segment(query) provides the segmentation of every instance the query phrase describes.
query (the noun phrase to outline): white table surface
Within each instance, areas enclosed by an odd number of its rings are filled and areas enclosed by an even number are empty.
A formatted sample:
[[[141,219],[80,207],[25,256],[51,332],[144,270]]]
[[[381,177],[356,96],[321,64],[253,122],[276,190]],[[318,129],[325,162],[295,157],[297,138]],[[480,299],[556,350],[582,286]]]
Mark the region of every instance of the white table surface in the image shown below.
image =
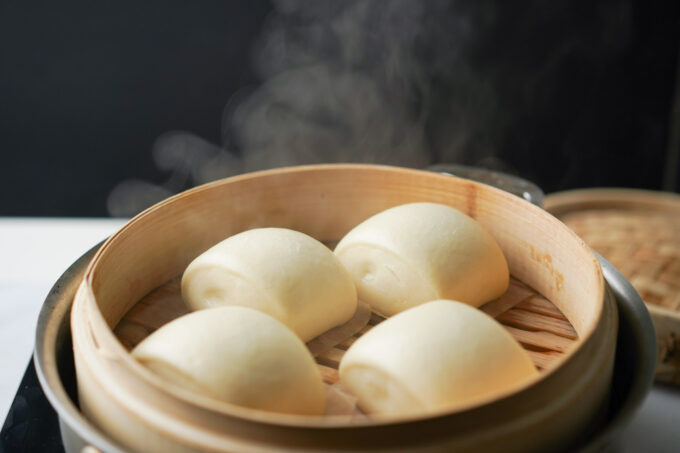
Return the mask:
[[[52,285],[67,268],[81,255],[123,225],[125,220],[115,219],[0,218],[0,421],[4,421],[32,353],[37,316],[44,300]],[[680,452],[680,390],[656,385],[643,405],[620,439],[618,449],[622,452]]]

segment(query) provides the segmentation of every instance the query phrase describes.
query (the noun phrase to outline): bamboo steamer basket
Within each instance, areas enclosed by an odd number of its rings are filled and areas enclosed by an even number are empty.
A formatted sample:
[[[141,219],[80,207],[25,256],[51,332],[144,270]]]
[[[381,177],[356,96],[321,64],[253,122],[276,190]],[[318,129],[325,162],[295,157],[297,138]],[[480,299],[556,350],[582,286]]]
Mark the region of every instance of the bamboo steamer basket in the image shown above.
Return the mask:
[[[495,450],[512,451],[567,450],[585,440],[604,416],[613,367],[617,327],[616,305],[606,288],[597,257],[572,231],[541,209],[500,190],[461,178],[393,167],[362,165],[319,165],[271,170],[238,176],[201,186],[166,200],[137,216],[104,243],[89,265],[72,304],[71,323],[79,402],[83,414],[106,434],[129,450],[174,452],[197,451],[465,451]],[[334,242],[367,217],[392,206],[415,201],[429,201],[452,205],[479,221],[500,243],[515,281],[507,295],[482,307],[489,314],[508,317],[503,324],[514,328],[525,348],[553,358],[542,364],[540,376],[528,385],[458,410],[426,416],[383,419],[293,416],[252,410],[210,400],[165,383],[132,359],[114,329],[122,322],[132,322],[140,300],[182,273],[191,260],[225,237],[250,228],[272,226],[292,228],[327,242]],[[321,365],[332,369],[332,362]]]
[[[645,302],[655,325],[658,349],[656,375],[656,380],[680,386],[680,196],[670,193],[628,189],[584,189],[552,194],[546,200],[546,209],[561,220],[608,260],[631,282]]]

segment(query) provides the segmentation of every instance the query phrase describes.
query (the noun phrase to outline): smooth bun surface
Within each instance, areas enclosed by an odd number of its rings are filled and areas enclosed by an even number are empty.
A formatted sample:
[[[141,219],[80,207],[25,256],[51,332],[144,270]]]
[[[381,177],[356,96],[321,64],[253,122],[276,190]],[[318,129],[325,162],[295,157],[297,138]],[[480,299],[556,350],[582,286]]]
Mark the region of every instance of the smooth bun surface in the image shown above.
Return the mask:
[[[436,299],[451,299],[478,306],[502,295],[507,289],[509,282],[509,272],[506,260],[497,242],[479,223],[452,207],[434,203],[410,203],[390,208],[371,217],[354,228],[337,245],[335,253],[352,276],[360,299],[368,303],[377,312],[389,316],[422,303]]]
[[[315,239],[300,232],[281,228],[260,228],[243,232],[230,237],[209,249],[189,264],[182,277],[182,295],[186,304],[193,310],[229,305],[245,306],[259,310],[276,318],[293,330],[303,341],[307,341],[330,329],[347,321],[353,316],[357,306],[357,293],[351,277],[334,254],[325,246]]]
[[[515,339],[496,321],[484,313],[466,304],[445,300],[437,300],[420,305],[383,321],[358,339],[346,352],[340,364],[339,372],[342,385],[358,398],[360,407],[369,414],[389,416],[414,415],[454,409],[516,388],[538,374],[530,358]]]
[[[285,413],[323,415],[325,404],[325,391],[320,372],[308,349],[292,331],[272,317],[255,310],[243,307],[232,306],[198,311],[181,317],[163,326],[145,339],[133,349],[132,356],[155,373],[178,386],[223,401],[250,408]]]

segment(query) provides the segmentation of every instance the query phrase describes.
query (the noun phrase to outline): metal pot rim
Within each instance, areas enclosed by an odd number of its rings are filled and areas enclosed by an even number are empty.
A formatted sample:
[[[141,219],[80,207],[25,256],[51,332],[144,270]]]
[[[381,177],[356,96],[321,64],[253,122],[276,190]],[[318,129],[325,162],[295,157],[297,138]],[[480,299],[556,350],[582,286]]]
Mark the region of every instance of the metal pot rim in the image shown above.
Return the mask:
[[[66,391],[59,374],[57,359],[57,350],[62,347],[63,343],[70,334],[70,310],[73,298],[87,266],[102,243],[99,243],[84,254],[67,269],[52,287],[41,309],[37,324],[33,359],[39,382],[48,400],[58,415],[61,429],[67,428],[87,444],[94,446],[103,451],[115,453],[124,453],[125,451],[103,434],[84,417]]]

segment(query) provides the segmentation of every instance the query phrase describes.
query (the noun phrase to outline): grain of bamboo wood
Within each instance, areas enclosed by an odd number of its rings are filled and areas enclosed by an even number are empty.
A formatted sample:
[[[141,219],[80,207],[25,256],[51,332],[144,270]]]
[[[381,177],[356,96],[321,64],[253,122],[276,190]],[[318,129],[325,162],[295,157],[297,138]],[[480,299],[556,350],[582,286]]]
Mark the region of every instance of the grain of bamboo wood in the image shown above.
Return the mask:
[[[617,328],[616,306],[606,289],[597,258],[572,231],[542,210],[500,190],[455,177],[392,167],[357,165],[320,165],[273,170],[243,175],[202,186],[166,200],[134,218],[103,245],[90,264],[73,304],[72,327],[79,399],[83,413],[103,431],[132,450],[180,452],[191,451],[363,451],[483,451],[502,448],[505,452],[569,449],[600,419],[610,384]],[[324,241],[336,241],[362,220],[391,206],[416,201],[429,201],[452,205],[478,220],[499,242],[515,279],[508,298],[486,305],[516,335],[543,371],[537,379],[526,386],[455,411],[411,418],[307,417],[260,412],[217,402],[168,385],[132,359],[113,329],[130,341],[137,341],[171,313],[140,302],[150,292],[177,277],[194,257],[227,236],[253,227],[274,226],[296,229]],[[321,370],[328,384],[338,380],[334,366],[344,352],[344,345],[327,350]],[[363,330],[369,329],[381,320],[372,315]],[[179,303],[168,292],[169,306]]]

